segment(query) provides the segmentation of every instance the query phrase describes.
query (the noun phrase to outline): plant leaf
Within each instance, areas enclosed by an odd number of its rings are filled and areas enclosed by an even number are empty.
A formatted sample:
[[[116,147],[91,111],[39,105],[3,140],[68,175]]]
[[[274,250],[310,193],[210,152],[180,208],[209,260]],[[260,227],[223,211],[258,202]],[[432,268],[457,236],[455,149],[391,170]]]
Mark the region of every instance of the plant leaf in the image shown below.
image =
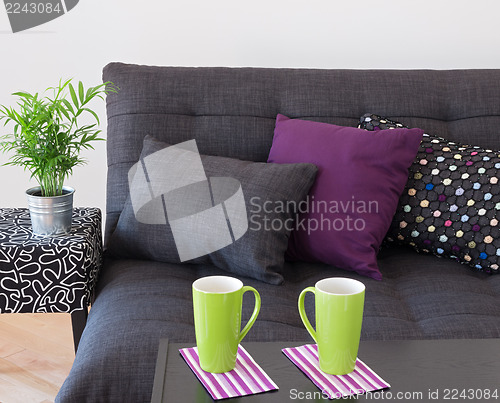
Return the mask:
[[[70,102],[66,99],[62,99],[61,101],[64,105],[72,114],[73,115],[75,115],[75,112]]]
[[[84,102],[84,89],[83,84],[80,80],[79,82],[79,95],[80,103],[83,104]]]
[[[92,110],[87,108],[83,108],[83,110],[88,112],[92,114],[95,118],[98,124],[100,124],[100,123],[97,113]]]
[[[78,100],[73,86],[70,82],[68,85],[68,86],[72,100],[73,100],[73,104],[78,108],[79,105]]]
[[[33,98],[33,95],[29,93],[25,92],[14,92],[16,93],[12,93],[12,95],[17,96],[24,98],[31,99]]]

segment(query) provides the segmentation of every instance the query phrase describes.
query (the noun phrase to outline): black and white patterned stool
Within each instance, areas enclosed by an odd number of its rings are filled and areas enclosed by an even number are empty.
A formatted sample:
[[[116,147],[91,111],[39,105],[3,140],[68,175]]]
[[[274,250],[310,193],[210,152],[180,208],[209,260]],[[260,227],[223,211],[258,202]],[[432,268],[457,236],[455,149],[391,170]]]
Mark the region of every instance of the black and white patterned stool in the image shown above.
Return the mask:
[[[87,319],[88,305],[90,304],[97,278],[102,265],[102,248],[101,211],[96,208],[77,208],[73,209],[72,226],[70,234],[52,237],[40,237],[32,234],[29,210],[22,208],[0,208],[0,313],[48,313],[63,312],[71,314],[75,349],[76,350]]]

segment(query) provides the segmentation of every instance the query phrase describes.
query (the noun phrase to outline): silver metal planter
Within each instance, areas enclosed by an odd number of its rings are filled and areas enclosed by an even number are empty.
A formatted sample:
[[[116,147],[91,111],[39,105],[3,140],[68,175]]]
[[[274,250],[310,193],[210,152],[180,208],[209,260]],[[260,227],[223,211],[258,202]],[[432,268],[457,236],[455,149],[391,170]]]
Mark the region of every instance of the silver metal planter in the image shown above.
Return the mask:
[[[63,187],[63,195],[59,196],[46,197],[42,197],[40,187],[32,187],[26,191],[32,226],[33,234],[40,236],[55,236],[69,233],[71,229],[72,214],[74,189],[70,187]]]

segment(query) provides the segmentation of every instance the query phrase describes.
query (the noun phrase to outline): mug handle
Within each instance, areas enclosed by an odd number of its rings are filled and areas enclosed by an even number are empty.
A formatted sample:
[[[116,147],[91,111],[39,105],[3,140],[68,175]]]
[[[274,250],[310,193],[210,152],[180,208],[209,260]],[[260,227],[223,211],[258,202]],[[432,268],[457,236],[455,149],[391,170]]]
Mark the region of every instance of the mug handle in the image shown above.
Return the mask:
[[[260,295],[256,289],[250,286],[245,286],[241,289],[243,294],[248,291],[252,291],[254,293],[255,299],[255,305],[254,310],[251,316],[246,325],[241,332],[239,337],[238,344],[239,344],[246,335],[255,322],[260,311],[261,304],[261,300]]]
[[[304,325],[306,329],[312,337],[317,344],[317,342],[316,331],[315,331],[306,315],[304,305],[305,296],[307,292],[312,292],[314,295],[316,291],[315,287],[307,287],[300,293],[298,301],[298,306],[299,314]]]

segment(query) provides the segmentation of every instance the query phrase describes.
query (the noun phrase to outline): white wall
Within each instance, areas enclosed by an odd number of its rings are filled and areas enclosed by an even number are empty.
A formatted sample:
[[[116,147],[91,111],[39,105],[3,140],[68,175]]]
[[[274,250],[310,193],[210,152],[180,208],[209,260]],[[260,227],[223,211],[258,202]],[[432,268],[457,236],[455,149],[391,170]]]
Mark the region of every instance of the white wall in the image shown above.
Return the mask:
[[[500,68],[500,26],[498,19],[500,4],[497,0],[481,0],[473,2],[460,0],[405,1],[401,0],[343,0],[266,0],[176,0],[150,1],[114,0],[80,0],[79,4],[66,15],[28,31],[12,34],[5,11],[0,4],[0,104],[12,104],[10,93],[20,90],[39,91],[58,82],[59,78],[73,77],[89,85],[100,83],[102,67],[111,61],[158,65],[215,66],[311,67],[324,68],[429,68],[436,69],[459,68]],[[68,184],[76,188],[75,205],[105,207],[105,179],[106,175],[105,144],[99,143],[95,152],[85,154],[90,161],[87,166],[77,168]],[[0,166],[0,207],[26,206],[24,191],[29,187],[28,176],[21,168]],[[105,124],[104,103],[93,105]],[[6,162],[6,156],[0,154],[0,163]]]

